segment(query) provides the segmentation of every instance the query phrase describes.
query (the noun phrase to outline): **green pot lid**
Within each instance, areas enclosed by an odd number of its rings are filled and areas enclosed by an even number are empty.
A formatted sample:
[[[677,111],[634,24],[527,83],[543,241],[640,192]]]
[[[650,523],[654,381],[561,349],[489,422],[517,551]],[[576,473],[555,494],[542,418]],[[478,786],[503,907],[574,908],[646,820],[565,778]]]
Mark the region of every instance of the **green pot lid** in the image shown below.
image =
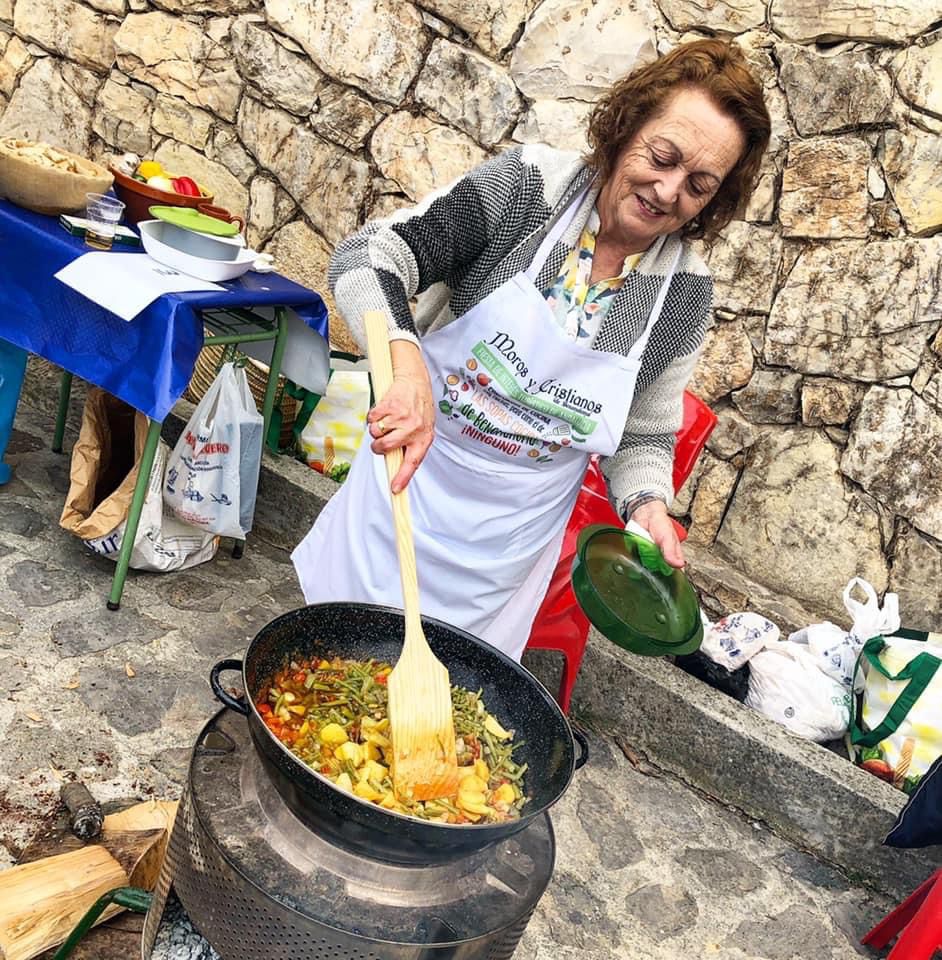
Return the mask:
[[[195,208],[159,205],[149,207],[150,214],[157,218],[176,226],[197,232],[222,237],[231,237],[236,235],[240,232],[238,223],[224,221],[202,213]]]
[[[590,622],[608,639],[634,653],[653,656],[689,654],[699,648],[703,632],[697,595],[684,572],[669,566],[656,546],[647,540],[621,528],[595,525],[586,528],[580,533],[572,577],[574,593]]]

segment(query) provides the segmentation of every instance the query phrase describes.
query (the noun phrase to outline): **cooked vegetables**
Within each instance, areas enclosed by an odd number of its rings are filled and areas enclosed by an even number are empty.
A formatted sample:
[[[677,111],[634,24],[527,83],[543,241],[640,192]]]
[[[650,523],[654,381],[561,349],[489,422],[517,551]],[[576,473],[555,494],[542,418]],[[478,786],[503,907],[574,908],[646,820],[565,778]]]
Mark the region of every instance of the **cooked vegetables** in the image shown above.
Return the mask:
[[[396,795],[386,758],[391,755],[386,682],[392,666],[376,661],[333,660],[295,661],[265,684],[256,706],[261,717],[273,734],[292,752],[343,790],[390,810],[428,820],[457,824],[502,822],[517,818],[527,800],[522,782],[526,767],[513,761],[514,735],[486,711],[480,695],[456,686],[452,690],[460,780],[456,796],[419,803]]]

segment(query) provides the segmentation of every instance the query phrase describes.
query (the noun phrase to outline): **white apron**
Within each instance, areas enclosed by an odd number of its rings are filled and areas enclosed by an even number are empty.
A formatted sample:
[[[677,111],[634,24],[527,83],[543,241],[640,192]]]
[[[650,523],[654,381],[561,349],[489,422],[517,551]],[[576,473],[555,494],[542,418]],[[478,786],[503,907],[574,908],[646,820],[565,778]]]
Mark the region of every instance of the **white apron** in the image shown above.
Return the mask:
[[[546,237],[528,270],[510,279],[461,317],[420,341],[437,406],[434,441],[409,484],[422,614],[462,628],[519,660],[557,560],[565,530],[591,454],[610,455],[618,448],[634,394],[643,352],[660,313],[681,251],[680,245],[643,333],[627,356],[599,352],[568,339],[533,282],[550,251],[577,212],[585,192],[573,202]],[[366,436],[340,491],[332,497],[291,557],[307,602],[351,601],[403,606],[384,457],[373,454]]]

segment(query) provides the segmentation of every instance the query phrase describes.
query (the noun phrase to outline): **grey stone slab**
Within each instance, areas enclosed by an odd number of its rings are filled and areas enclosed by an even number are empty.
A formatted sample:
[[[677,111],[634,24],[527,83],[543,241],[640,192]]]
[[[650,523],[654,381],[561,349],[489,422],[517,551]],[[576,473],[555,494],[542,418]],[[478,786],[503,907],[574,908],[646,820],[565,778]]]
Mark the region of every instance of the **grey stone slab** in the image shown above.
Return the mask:
[[[625,909],[642,923],[651,938],[658,943],[675,937],[691,927],[699,915],[698,903],[682,888],[674,885],[648,884],[629,894],[625,899]]]
[[[744,920],[723,944],[738,949],[752,960],[819,960],[832,944],[832,938],[824,925],[810,909],[793,905],[774,916]]]
[[[6,539],[7,535],[14,535],[18,537],[32,537],[37,535],[47,526],[47,522],[37,511],[17,500],[4,497],[0,502],[0,538]]]
[[[644,860],[645,846],[629,823],[614,816],[615,801],[610,792],[595,784],[590,784],[583,787],[577,810],[582,823],[595,825],[590,835],[598,851],[599,862],[607,869],[615,870]]]
[[[137,645],[145,645],[165,635],[171,628],[171,624],[160,622],[140,612],[132,601],[123,600],[119,611],[102,610],[99,616],[92,618],[87,617],[81,619],[69,618],[58,621],[51,627],[51,639],[63,656],[73,657],[92,652],[101,652],[131,640]]]
[[[679,863],[694,875],[707,890],[721,889],[739,895],[745,895],[762,888],[766,881],[765,870],[736,850],[712,847],[687,847],[682,852]],[[796,851],[788,851],[787,855]]]
[[[7,586],[25,607],[44,607],[80,598],[87,585],[68,571],[31,560],[24,560],[15,564],[7,576]]]
[[[105,718],[109,725],[120,733],[131,736],[159,729],[165,715],[178,699],[190,696],[204,702],[204,684],[185,674],[169,670],[165,664],[160,667],[136,667],[136,677],[129,678],[124,667],[118,665],[103,667],[92,665],[83,667],[79,674],[80,684],[77,691],[82,700],[91,710]]]
[[[161,578],[154,588],[157,595],[172,607],[178,610],[197,610],[218,613],[232,594],[235,584],[224,586],[210,580],[190,570],[176,572],[172,577]]]

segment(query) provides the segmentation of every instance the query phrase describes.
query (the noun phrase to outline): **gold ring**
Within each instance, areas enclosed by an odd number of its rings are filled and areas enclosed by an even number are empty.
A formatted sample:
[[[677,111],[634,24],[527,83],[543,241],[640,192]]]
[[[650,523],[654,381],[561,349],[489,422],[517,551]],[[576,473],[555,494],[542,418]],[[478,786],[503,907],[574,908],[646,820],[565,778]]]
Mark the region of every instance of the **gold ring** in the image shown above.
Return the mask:
[[[385,418],[381,418],[377,423],[377,427],[384,435],[388,429],[385,424]]]

